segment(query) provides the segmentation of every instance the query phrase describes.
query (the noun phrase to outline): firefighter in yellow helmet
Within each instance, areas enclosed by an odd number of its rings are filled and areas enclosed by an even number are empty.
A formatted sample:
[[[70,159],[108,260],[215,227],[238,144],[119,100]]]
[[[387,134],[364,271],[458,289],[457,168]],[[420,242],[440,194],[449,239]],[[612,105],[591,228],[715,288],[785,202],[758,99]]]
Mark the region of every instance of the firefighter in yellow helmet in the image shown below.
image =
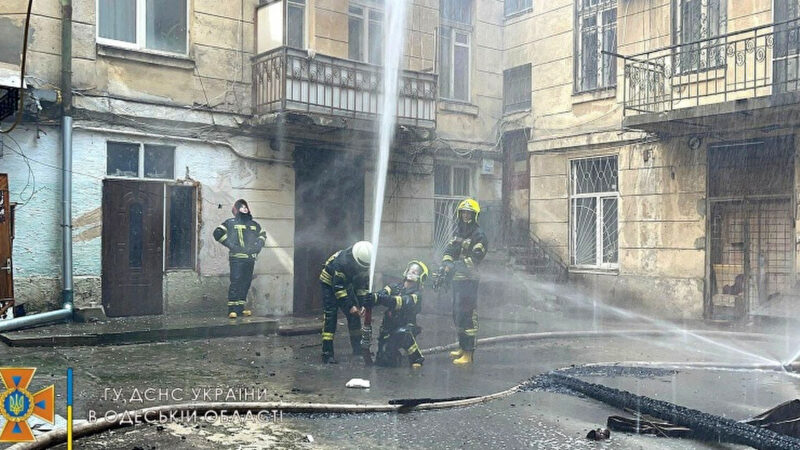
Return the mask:
[[[362,340],[360,315],[362,306],[367,304],[369,293],[369,271],[373,249],[372,244],[367,241],[359,241],[352,246],[334,253],[324,264],[320,276],[323,305],[322,356],[323,363],[330,364],[335,364],[333,341],[337,323],[338,310],[341,309],[347,320],[351,345],[354,355],[362,355]]]
[[[444,253],[439,274],[441,278],[452,278],[453,306],[453,319],[458,332],[459,349],[450,353],[455,358],[453,362],[458,365],[472,363],[478,329],[477,302],[479,279],[478,267],[485,256],[488,248],[488,240],[478,224],[478,217],[480,213],[480,206],[476,200],[468,198],[459,203],[457,210],[457,226],[453,237],[450,241]]]
[[[378,365],[395,367],[401,365],[403,360],[403,353],[407,354],[409,364],[414,368],[421,367],[424,359],[415,339],[420,330],[416,322],[416,315],[421,312],[422,304],[422,298],[421,291],[428,276],[427,266],[420,260],[412,260],[407,265],[403,275],[403,281],[394,285],[388,285],[371,296],[371,304],[376,304],[386,307],[379,334],[376,361]]]

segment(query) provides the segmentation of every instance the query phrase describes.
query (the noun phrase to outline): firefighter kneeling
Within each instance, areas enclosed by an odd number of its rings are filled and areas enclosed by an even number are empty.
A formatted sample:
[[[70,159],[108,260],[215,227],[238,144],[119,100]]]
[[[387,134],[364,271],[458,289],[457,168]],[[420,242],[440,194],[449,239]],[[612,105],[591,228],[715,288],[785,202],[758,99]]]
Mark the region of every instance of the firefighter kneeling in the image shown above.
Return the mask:
[[[371,303],[386,307],[378,341],[378,351],[375,364],[395,367],[401,365],[405,354],[412,367],[417,368],[421,367],[424,360],[414,337],[421,331],[416,322],[416,315],[421,312],[422,303],[421,290],[428,276],[428,268],[420,261],[414,260],[409,262],[403,275],[404,281],[392,286],[388,285],[378,292],[371,294]]]

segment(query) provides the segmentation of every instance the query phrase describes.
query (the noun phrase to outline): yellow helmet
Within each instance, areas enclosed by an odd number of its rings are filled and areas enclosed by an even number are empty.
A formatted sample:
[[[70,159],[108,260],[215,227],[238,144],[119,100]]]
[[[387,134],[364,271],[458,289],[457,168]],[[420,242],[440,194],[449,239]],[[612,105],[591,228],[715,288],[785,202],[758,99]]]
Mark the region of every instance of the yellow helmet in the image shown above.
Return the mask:
[[[403,275],[405,279],[418,282],[420,284],[424,284],[427,280],[429,272],[427,266],[421,261],[417,260],[413,260],[408,263]]]
[[[475,200],[471,198],[467,198],[459,203],[456,214],[459,215],[461,211],[469,211],[474,213],[474,219],[477,224],[478,220],[478,216],[480,212],[480,208],[479,203]]]

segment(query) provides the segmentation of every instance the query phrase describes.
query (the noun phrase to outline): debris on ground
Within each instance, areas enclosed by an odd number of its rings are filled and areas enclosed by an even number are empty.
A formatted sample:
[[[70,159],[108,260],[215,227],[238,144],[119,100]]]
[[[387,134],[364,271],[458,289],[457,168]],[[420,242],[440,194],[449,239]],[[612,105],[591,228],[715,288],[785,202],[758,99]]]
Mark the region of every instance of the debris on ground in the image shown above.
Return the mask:
[[[610,438],[610,430],[606,429],[597,428],[589,431],[586,437],[587,439],[597,441],[605,440]]]
[[[349,388],[361,388],[366,389],[370,388],[370,381],[365,379],[357,378],[353,378],[346,383],[346,387]]]

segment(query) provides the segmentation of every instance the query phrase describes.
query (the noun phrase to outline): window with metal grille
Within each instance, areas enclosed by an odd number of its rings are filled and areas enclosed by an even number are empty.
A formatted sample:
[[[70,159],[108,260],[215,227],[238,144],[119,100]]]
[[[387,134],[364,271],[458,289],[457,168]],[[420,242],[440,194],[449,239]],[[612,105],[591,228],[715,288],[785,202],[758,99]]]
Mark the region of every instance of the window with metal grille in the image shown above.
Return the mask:
[[[578,0],[576,4],[576,22],[578,23],[576,41],[575,64],[575,91],[579,92],[616,86],[616,59],[612,54],[616,52],[617,42],[617,0]]]
[[[435,250],[441,255],[447,243],[451,239],[456,226],[456,209],[459,202],[466,198],[471,196],[471,182],[472,168],[441,163],[435,163],[434,168],[434,201],[435,213],[433,242]]]
[[[508,113],[511,112],[527,110],[531,108],[531,64],[527,64],[510,69],[505,70],[503,80],[503,92],[504,112]]]
[[[571,193],[570,197],[571,211],[571,264],[576,267],[611,269],[618,267],[618,169],[616,156],[603,157],[575,160],[571,161]]]
[[[710,69],[724,65],[726,56],[724,39],[709,39],[725,34],[727,22],[726,10],[727,0],[674,0],[673,28],[674,27],[673,37],[677,40],[676,44],[680,44],[675,51],[674,58],[676,62],[675,67],[681,72]]]
[[[196,229],[196,187],[189,185],[167,185],[167,192],[166,221],[167,230],[165,234],[167,253],[167,269],[191,269],[195,267]]]
[[[471,0],[440,0],[440,11],[441,25],[439,29],[439,92],[441,97],[454,100],[469,101],[471,46],[472,27],[471,22]]]
[[[98,0],[97,7],[98,20],[97,33],[97,39],[98,43],[134,49],[143,49],[187,55],[188,30],[187,26],[188,10],[186,0]]]
[[[510,16],[519,13],[527,11],[532,9],[532,0],[504,0],[504,10],[505,16]]]

